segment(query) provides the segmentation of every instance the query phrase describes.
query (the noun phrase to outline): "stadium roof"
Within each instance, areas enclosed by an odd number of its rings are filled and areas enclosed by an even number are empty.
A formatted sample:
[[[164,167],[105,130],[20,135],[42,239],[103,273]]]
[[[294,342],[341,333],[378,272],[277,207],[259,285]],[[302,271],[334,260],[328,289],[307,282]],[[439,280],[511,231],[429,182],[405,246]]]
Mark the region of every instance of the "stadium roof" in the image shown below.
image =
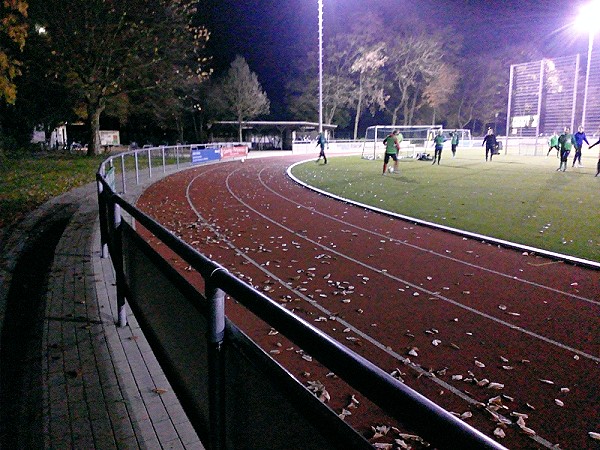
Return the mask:
[[[307,130],[320,128],[318,123],[302,121],[242,121],[242,127],[246,129],[253,128],[259,129],[262,128],[269,128],[286,129],[297,130],[302,129]],[[233,126],[238,127],[238,121],[218,121],[212,123],[212,125]],[[333,130],[337,128],[337,125],[323,124],[323,129],[328,130]]]

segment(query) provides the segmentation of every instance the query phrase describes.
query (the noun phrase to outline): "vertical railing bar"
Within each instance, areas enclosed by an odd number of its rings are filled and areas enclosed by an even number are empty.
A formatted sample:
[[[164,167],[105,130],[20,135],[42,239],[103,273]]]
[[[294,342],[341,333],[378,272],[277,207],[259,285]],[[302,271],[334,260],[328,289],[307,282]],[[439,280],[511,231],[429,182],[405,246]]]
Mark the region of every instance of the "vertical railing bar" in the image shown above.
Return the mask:
[[[150,148],[147,150],[148,162],[149,178],[152,178],[152,169],[151,154],[151,150]]]
[[[125,282],[123,258],[123,245],[121,221],[122,221],[120,204],[114,203],[114,241],[115,255],[112,255],[113,265],[115,270],[116,280],[118,325],[118,326],[123,327],[127,326],[127,318],[125,298]]]
[[[108,233],[106,225],[107,221],[106,206],[106,202],[103,195],[104,187],[101,181],[97,179],[97,187],[99,210],[100,233],[101,253],[101,258],[106,259],[108,256]]]
[[[207,332],[208,348],[208,369],[210,440],[210,450],[224,450],[226,441],[225,404],[224,358],[223,345],[225,330],[225,293],[215,285],[212,278],[218,271],[226,271],[222,268],[216,268],[206,280],[206,290],[205,294],[209,305],[208,328]]]
[[[139,166],[138,155],[138,151],[134,152],[135,165],[136,179],[136,184],[139,185]]]
[[[125,168],[124,155],[122,155],[120,156],[121,162],[121,168],[122,188],[122,192],[125,194],[127,192],[126,185],[126,177]]]

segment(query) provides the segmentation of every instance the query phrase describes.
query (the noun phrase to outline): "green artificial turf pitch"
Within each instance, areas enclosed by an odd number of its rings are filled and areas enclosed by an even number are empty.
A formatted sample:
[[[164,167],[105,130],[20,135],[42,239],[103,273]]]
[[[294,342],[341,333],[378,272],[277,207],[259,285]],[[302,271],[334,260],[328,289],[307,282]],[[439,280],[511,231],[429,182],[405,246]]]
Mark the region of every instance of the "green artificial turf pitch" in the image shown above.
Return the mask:
[[[360,155],[329,158],[329,165],[315,164],[314,160],[297,166],[292,170],[295,176],[315,187],[361,203],[423,220],[488,236],[590,260],[600,262],[600,177],[595,177],[597,160],[591,155],[584,155],[582,168],[572,168],[570,158],[566,172],[556,172],[559,162],[554,153],[548,157],[530,156],[496,155],[492,162],[486,162],[482,149],[463,150],[453,159],[449,151],[444,151],[440,165],[432,165],[430,161],[400,159],[399,173],[382,175],[383,160],[365,160]]]

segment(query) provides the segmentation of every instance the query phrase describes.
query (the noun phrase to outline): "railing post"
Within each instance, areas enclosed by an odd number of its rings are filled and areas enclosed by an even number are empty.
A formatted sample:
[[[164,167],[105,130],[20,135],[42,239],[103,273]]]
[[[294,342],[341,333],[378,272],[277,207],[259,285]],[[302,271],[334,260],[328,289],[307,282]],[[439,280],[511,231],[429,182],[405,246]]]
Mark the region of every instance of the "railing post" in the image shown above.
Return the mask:
[[[99,208],[100,236],[101,250],[101,258],[108,258],[108,233],[107,226],[106,202],[104,198],[103,191],[104,187],[101,181],[98,179],[97,184],[98,202]]]
[[[148,161],[148,168],[149,178],[152,178],[152,169],[151,154],[151,150],[150,147],[147,151]]]
[[[121,155],[121,170],[122,182],[123,192],[124,194],[127,192],[126,187],[126,175],[125,168],[124,155]]]
[[[206,295],[209,305],[209,311],[207,336],[208,344],[208,358],[209,378],[208,382],[209,390],[209,401],[210,445],[211,450],[225,450],[225,407],[224,364],[223,343],[225,327],[225,314],[224,310],[225,294],[221,289],[217,288],[212,279],[216,272],[226,269],[216,268],[206,281]]]
[[[166,173],[166,166],[165,151],[165,147],[161,147],[162,155],[163,175],[164,174]]]
[[[116,278],[117,304],[118,322],[118,326],[123,327],[127,326],[127,316],[125,298],[125,283],[123,257],[123,245],[121,221],[121,209],[119,205],[115,203],[114,208],[114,226],[115,230],[114,235],[114,241],[115,255],[112,255],[113,259],[113,265],[115,270]]]
[[[136,150],[134,153],[135,165],[136,181],[136,185],[139,185],[139,168],[138,153]]]

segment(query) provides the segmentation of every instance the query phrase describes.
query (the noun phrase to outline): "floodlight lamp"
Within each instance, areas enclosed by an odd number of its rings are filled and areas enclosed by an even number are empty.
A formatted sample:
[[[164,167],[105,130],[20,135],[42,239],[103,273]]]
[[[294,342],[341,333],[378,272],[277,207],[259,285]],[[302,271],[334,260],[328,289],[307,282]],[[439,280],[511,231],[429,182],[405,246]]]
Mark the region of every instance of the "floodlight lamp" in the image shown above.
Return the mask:
[[[576,22],[578,28],[584,32],[589,33],[592,35],[600,31],[600,23],[598,20],[600,13],[600,0],[593,0],[581,7],[579,15]]]

